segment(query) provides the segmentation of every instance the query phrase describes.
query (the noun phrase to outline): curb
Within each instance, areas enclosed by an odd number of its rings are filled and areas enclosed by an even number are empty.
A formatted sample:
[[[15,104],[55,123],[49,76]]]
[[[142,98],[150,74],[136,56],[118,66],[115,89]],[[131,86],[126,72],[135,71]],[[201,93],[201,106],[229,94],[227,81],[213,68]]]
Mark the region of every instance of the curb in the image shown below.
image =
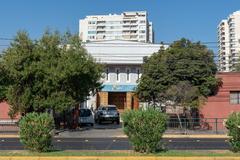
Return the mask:
[[[163,138],[224,138],[228,139],[230,137],[227,135],[163,135]]]
[[[227,135],[171,135],[167,134],[162,136],[164,137],[162,138],[222,138],[227,139],[230,137]],[[19,138],[19,135],[0,135],[0,138]],[[127,138],[126,134],[121,136],[107,137],[103,137],[106,138]],[[71,137],[65,137],[53,136],[56,138],[73,138]],[[83,138],[104,138],[102,137],[80,137]],[[77,136],[76,138],[78,138]]]
[[[230,137],[227,135],[172,135],[166,134],[165,136],[164,134],[162,138],[222,138],[227,139]],[[121,136],[116,136],[115,138],[127,138],[127,136],[125,135]],[[113,138],[115,137],[111,137]]]
[[[19,138],[19,135],[15,134],[16,135],[0,135],[0,138]]]
[[[40,160],[80,160],[124,160],[122,159],[127,160],[240,160],[240,157],[163,157],[145,156],[118,156],[120,157],[114,156],[74,156],[64,156],[60,157],[48,156],[44,157],[36,156],[37,157],[31,156],[13,156],[9,157],[7,156],[1,157],[0,155],[0,160]]]

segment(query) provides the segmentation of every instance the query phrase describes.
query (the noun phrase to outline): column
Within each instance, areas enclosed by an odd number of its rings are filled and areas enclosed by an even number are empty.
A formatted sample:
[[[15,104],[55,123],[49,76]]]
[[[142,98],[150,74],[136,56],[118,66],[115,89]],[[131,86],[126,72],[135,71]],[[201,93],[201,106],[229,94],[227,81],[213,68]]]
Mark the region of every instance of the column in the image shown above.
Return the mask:
[[[108,105],[108,92],[101,92],[97,93],[99,94],[99,104],[102,105]]]

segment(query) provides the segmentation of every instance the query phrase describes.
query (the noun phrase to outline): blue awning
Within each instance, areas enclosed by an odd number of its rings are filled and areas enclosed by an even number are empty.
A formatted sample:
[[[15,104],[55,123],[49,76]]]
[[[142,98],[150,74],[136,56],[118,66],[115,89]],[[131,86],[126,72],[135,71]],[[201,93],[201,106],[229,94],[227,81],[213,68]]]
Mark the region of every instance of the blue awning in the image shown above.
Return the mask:
[[[103,85],[103,87],[101,91],[106,92],[130,92],[135,91],[136,85]]]

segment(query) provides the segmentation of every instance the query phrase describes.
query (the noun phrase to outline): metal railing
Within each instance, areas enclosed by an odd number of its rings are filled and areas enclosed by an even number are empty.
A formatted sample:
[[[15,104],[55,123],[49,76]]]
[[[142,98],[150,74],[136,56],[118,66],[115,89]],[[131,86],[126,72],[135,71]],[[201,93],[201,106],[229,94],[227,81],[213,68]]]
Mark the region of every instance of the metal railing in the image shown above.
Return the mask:
[[[222,118],[197,118],[193,119],[181,118],[180,120],[176,118],[170,118],[169,120],[168,118],[167,126],[168,128],[166,132],[168,134],[225,134],[227,133],[227,129],[225,128],[224,123],[226,119]],[[0,119],[0,135],[17,134],[18,134],[19,128],[17,122],[17,120],[8,120]]]
[[[170,118],[167,123],[168,129],[168,133],[175,132],[177,132],[187,134],[194,134],[203,133],[210,134],[208,133],[217,134],[223,134],[227,133],[227,130],[225,126],[225,120],[227,119],[221,118],[196,118],[192,119],[182,118],[180,120],[176,118]]]

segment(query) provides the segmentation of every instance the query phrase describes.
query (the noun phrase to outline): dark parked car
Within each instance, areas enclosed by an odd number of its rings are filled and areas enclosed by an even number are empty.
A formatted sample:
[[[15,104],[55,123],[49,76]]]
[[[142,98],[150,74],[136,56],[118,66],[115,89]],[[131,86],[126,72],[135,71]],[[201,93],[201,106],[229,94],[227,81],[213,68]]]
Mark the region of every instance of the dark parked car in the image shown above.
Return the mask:
[[[118,125],[120,122],[120,118],[119,113],[116,106],[114,105],[108,105],[104,106],[101,106],[96,110],[95,115],[95,122],[100,124],[104,121],[111,121],[112,123],[116,122]]]

